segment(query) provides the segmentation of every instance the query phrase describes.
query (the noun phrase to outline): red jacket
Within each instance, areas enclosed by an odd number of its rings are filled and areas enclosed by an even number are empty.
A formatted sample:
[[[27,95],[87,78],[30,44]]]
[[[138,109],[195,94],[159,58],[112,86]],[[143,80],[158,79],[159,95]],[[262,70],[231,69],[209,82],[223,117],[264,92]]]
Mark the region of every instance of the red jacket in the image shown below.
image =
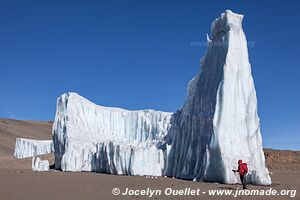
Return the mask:
[[[248,173],[248,168],[246,163],[242,163],[242,160],[239,160],[238,165],[239,163],[238,168],[237,173],[238,171],[240,175],[246,175],[244,174]]]

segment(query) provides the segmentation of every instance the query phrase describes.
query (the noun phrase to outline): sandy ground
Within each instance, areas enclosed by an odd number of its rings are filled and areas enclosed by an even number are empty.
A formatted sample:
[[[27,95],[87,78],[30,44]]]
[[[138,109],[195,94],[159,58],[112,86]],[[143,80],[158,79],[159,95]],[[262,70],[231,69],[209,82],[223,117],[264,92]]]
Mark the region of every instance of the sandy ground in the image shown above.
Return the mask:
[[[233,199],[234,195],[228,196],[211,196],[207,193],[210,189],[231,190],[235,192],[237,187],[240,188],[240,185],[230,185],[187,181],[176,179],[158,177],[157,179],[153,178],[139,177],[132,177],[100,174],[96,173],[69,173],[56,171],[35,173],[30,170],[19,170],[0,169],[0,190],[1,194],[0,199],[68,199],[72,200],[77,199],[160,199]],[[268,190],[271,188],[278,191],[285,189],[293,190],[300,189],[300,173],[293,171],[285,172],[279,171],[272,174],[273,183],[271,187],[253,186],[248,186],[249,189],[262,190]],[[148,188],[153,190],[158,189],[162,191],[161,195],[150,197],[141,195],[137,196],[120,195],[114,196],[111,191],[115,188],[119,188],[121,192],[125,192],[126,188],[144,190]],[[200,196],[177,196],[173,195],[169,196],[163,194],[166,188],[181,189],[189,188],[194,189],[200,189]],[[272,200],[279,199],[300,199],[298,194],[294,197],[277,195],[278,196],[239,196],[235,199],[268,199]],[[206,194],[201,193],[206,191]]]
[[[51,139],[51,122],[41,122],[23,121],[0,119],[0,199],[28,199],[32,200],[39,199],[68,199],[72,200],[81,199],[162,199],[217,199],[221,200],[234,199],[268,199],[273,200],[282,199],[300,199],[299,193],[294,198],[295,190],[300,190],[300,161],[299,152],[291,151],[280,151],[268,149],[265,150],[268,168],[270,169],[273,182],[272,186],[248,186],[249,191],[259,190],[268,191],[275,190],[278,192],[289,190],[289,195],[264,195],[260,196],[256,195],[239,195],[235,197],[236,192],[240,192],[241,185],[233,185],[210,183],[197,182],[161,177],[141,177],[137,176],[133,177],[111,175],[95,173],[78,173],[62,172],[54,170],[47,172],[32,172],[30,168],[31,166],[31,159],[13,159],[13,152],[15,137],[24,137],[36,139]],[[146,195],[122,195],[127,189],[134,190],[156,190],[157,194],[149,198],[150,194]],[[199,190],[199,195],[166,195],[165,192],[190,189]],[[231,195],[209,195],[210,190],[217,190],[232,191]],[[118,188],[122,194],[116,195],[112,194],[113,188]],[[53,157],[49,155],[43,157],[53,163]]]

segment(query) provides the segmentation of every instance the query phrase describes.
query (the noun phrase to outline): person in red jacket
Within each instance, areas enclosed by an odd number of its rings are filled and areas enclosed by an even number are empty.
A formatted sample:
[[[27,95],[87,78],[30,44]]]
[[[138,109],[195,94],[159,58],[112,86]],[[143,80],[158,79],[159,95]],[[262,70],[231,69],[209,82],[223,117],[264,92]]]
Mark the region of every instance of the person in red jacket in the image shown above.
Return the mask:
[[[245,180],[245,176],[248,172],[248,170],[247,163],[243,163],[242,160],[238,160],[238,169],[236,170],[231,170],[234,172],[239,172],[241,182],[243,186],[243,189],[247,189]]]

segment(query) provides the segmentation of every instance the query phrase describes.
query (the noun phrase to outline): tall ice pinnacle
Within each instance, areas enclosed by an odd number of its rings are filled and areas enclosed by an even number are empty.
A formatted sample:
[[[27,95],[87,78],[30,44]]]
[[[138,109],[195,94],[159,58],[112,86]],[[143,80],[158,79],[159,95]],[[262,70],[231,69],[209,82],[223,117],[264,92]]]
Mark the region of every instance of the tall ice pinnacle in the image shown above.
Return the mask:
[[[255,89],[250,67],[246,38],[242,28],[243,15],[236,14],[227,9],[221,16],[214,21],[211,26],[211,37],[208,41],[208,47],[204,56],[201,60],[201,72],[189,83],[187,99],[181,110],[174,114],[174,119],[168,137],[168,147],[172,146],[169,151],[167,165],[165,173],[169,176],[174,176],[178,178],[191,179],[227,183],[235,183],[239,181],[239,177],[231,171],[237,168],[237,161],[240,159],[248,163],[248,167],[250,171],[246,181],[254,184],[265,185],[271,184],[271,180],[265,165],[265,160],[262,147],[262,140],[260,130],[259,118],[257,112],[257,101]]]

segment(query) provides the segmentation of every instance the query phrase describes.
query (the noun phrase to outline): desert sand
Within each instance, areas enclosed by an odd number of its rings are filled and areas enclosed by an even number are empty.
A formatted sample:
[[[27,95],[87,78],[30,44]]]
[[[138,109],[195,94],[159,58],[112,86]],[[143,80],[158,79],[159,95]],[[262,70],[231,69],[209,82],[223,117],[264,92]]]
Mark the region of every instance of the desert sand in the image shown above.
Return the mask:
[[[285,151],[269,149],[264,150],[267,161],[267,166],[271,174],[273,184],[270,186],[255,186],[249,185],[247,189],[254,190],[261,190],[265,191],[272,190],[279,192],[283,190],[290,190],[289,194],[285,195],[240,195],[234,197],[235,192],[240,190],[241,186],[237,184],[232,185],[213,183],[196,182],[184,180],[160,177],[156,177],[136,176],[134,177],[82,172],[75,173],[52,170],[48,172],[31,172],[31,159],[13,159],[13,153],[16,136],[35,139],[51,139],[51,133],[52,121],[47,122],[25,121],[6,119],[0,119],[0,199],[66,199],[136,199],[226,199],[270,199],[274,200],[279,199],[300,199],[299,193],[294,198],[295,193],[291,194],[292,191],[300,189],[300,151]],[[161,193],[153,196],[138,194],[140,195],[113,195],[112,190],[117,187],[121,193],[125,192],[127,187],[131,190],[152,190],[161,191]],[[199,195],[166,195],[165,191],[189,190],[200,190]],[[209,195],[210,190],[232,190],[232,195]],[[42,159],[47,159],[53,164],[53,155],[45,155]]]

